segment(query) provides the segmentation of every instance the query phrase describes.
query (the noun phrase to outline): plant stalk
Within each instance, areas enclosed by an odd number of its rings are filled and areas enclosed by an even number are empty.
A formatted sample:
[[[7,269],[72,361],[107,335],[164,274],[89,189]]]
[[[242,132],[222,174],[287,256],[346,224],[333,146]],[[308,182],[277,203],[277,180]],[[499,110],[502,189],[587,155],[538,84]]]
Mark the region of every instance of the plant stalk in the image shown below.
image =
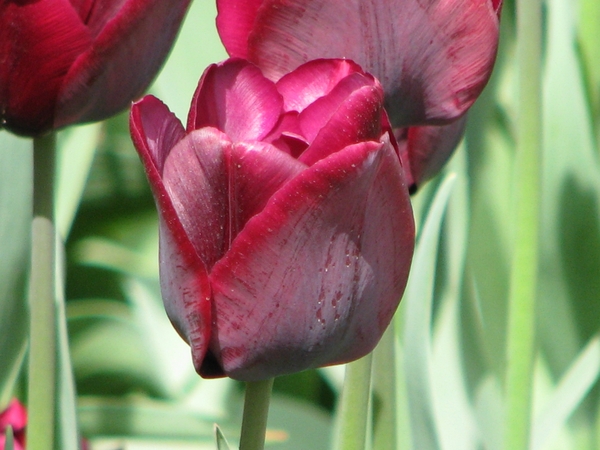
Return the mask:
[[[343,388],[341,398],[341,404],[339,412],[337,450],[364,450],[366,446],[367,430],[369,422],[369,413],[371,405],[371,380],[373,353],[369,353],[368,355],[347,365]]]
[[[56,375],[56,324],[55,301],[56,288],[55,265],[54,190],[56,148],[56,134],[51,134],[34,139],[34,179],[31,266],[29,286],[30,327],[29,356],[27,450],[47,450],[53,448],[55,424]]]
[[[270,399],[274,378],[262,381],[248,382],[247,381],[240,441],[240,450],[264,450],[265,437]]]
[[[542,157],[541,90],[541,41],[542,37],[541,0],[517,0],[517,44],[519,71],[519,104],[515,187],[516,197],[516,232],[511,274],[507,344],[507,369],[505,382],[506,394],[506,411],[504,429],[504,448],[508,450],[522,450],[529,449],[535,340],[535,302],[537,289]]]

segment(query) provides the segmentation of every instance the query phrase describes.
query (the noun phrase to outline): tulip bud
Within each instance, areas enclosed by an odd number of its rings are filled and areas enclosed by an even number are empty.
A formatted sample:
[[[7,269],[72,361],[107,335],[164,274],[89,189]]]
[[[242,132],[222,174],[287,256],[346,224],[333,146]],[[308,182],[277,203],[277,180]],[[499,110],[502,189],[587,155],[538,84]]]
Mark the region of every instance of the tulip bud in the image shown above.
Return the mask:
[[[158,71],[170,49],[189,4],[189,0],[162,1],[158,0],[93,0],[84,2],[72,0],[35,0],[26,2],[14,1],[0,1],[0,127],[18,134],[34,136],[71,124],[102,120],[122,110],[146,89]]]
[[[190,345],[196,370],[205,377],[228,376],[242,380],[258,380],[315,367],[352,361],[372,351],[391,320],[405,288],[414,246],[414,226],[408,191],[395,140],[383,106],[383,91],[378,81],[348,60],[315,60],[272,82],[255,66],[243,60],[233,59],[207,68],[194,95],[186,130],[160,101],[149,95],[132,107],[130,125],[133,140],[145,167],[159,209],[161,288],[166,311],[178,331]]]

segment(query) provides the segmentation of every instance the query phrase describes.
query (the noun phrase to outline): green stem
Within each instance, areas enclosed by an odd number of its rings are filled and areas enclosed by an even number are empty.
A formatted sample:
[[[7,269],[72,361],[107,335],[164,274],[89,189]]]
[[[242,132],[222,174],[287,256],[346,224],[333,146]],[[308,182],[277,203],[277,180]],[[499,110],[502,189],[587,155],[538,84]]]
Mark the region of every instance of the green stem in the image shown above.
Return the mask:
[[[53,447],[55,425],[56,351],[55,274],[54,188],[54,181],[56,146],[56,135],[52,134],[34,139],[34,183],[31,264],[29,291],[30,323],[27,445],[28,450],[47,450]]]
[[[240,441],[240,450],[263,450],[265,441],[265,436],[270,399],[274,379],[263,380],[265,381],[246,382],[246,391]]]
[[[371,353],[364,357],[347,365],[343,389],[341,399],[341,405],[339,414],[337,450],[364,450],[366,445],[367,428],[369,421],[369,414],[371,394],[371,378],[373,354]]]
[[[504,448],[511,450],[526,450],[529,446],[532,394],[535,335],[535,300],[537,283],[541,180],[541,52],[541,0],[517,0],[517,31],[519,74],[519,106],[515,191],[517,196],[516,213],[516,235],[511,274],[507,347],[506,406]]]
[[[374,352],[373,379],[374,377],[374,392],[376,396],[378,408],[374,420],[374,443],[373,448],[376,450],[397,450],[397,409],[396,400],[397,396],[396,387],[396,362],[394,321],[392,321],[379,343]]]

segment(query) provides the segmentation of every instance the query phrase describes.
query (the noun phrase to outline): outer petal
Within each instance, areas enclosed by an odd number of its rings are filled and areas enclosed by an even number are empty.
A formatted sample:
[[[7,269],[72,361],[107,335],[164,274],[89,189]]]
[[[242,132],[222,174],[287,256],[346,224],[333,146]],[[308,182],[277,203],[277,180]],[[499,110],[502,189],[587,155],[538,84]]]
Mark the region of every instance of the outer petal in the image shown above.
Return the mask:
[[[193,348],[194,363],[199,366],[206,354],[210,337],[211,318],[210,289],[206,268],[188,237],[168,192],[162,177],[166,159],[173,148],[184,134],[183,126],[159,100],[149,96],[132,106],[130,122],[132,138],[144,165],[157,205],[160,221],[159,235],[160,239],[160,253],[161,289],[166,311],[178,332]]]
[[[225,132],[235,142],[246,140],[260,140],[268,134],[277,123],[282,112],[283,99],[275,87],[274,83],[264,77],[259,68],[243,60],[229,59],[218,65],[212,65],[204,72],[193,98],[187,125],[188,131],[210,126]]]
[[[261,210],[275,191],[283,184],[306,167],[289,155],[268,144],[258,142],[233,144],[226,135],[213,128],[204,128],[192,132],[172,149],[165,163],[162,179],[169,197],[172,201],[178,217],[197,254],[209,270],[229,249],[232,241],[248,219]]]
[[[407,180],[413,192],[422,184],[437,174],[449,159],[461,140],[465,129],[467,116],[465,115],[449,125],[437,126],[411,127],[407,129],[395,130],[399,145],[404,168],[408,171]]]
[[[250,217],[261,210],[271,196],[279,187],[305,168],[303,164],[272,146],[264,143],[246,143],[232,144],[224,134],[213,128],[204,128],[195,131],[179,142],[170,152],[165,162],[162,177],[165,192],[176,215],[176,223],[185,235],[186,245],[182,245],[175,240],[178,236],[164,219],[161,223],[161,284],[170,283],[169,290],[180,290],[183,298],[169,302],[163,286],[163,295],[167,312],[176,324],[183,321],[203,324],[208,329],[211,313],[207,310],[209,301],[199,304],[193,301],[191,284],[199,279],[195,268],[199,263],[191,264],[187,260],[189,254],[195,255],[202,264],[202,270],[210,271],[215,263],[227,252],[234,238]],[[214,364],[212,355],[206,353],[206,341],[202,339],[187,339],[191,346],[195,367],[205,376],[221,375],[221,369]],[[202,288],[206,287],[206,272],[202,272]],[[200,292],[209,295],[207,287]],[[188,272],[195,275],[188,280]],[[194,327],[188,325],[188,330],[194,331]],[[215,333],[214,324],[211,332]]]
[[[113,15],[98,34],[89,50],[79,56],[65,78],[59,94],[54,127],[60,127],[77,122],[94,121],[104,119],[127,107],[130,102],[143,93],[157,73],[168,53],[179,29],[180,24],[189,6],[190,0],[127,0],[115,15],[114,8],[119,3],[111,2],[111,14],[101,17],[105,19]]]
[[[281,188],[261,213],[251,219],[233,243],[230,251],[214,266],[211,276],[214,296],[216,332],[210,346],[228,376],[243,380],[256,380],[319,366],[344,362],[361,356],[372,350],[392,317],[405,286],[413,249],[414,227],[411,209],[398,158],[389,142],[382,143],[368,142],[350,146],[309,168]]]
[[[68,0],[40,0],[32,2],[3,1],[0,4],[0,126],[19,134],[34,135],[47,131],[53,126],[55,103],[63,78],[77,57],[91,45],[91,36]]]
[[[218,15],[216,21],[222,39],[231,56],[236,56],[242,58],[247,59],[247,46],[246,41],[247,37],[251,32],[259,9],[264,0],[246,0],[242,2],[229,2],[217,1]]]
[[[267,77],[275,80],[310,59],[344,57],[354,60],[380,80],[386,91],[387,107],[393,125],[397,127],[451,120],[463,114],[479,94],[489,78],[497,50],[499,0],[399,0],[379,1],[347,0],[342,2],[326,0],[264,0],[261,8],[245,11],[244,14],[255,14],[251,33],[243,35],[230,33],[223,25],[219,31],[230,54],[235,55],[242,44],[233,40],[242,39],[248,42],[247,57],[261,68]],[[230,28],[240,19],[243,0],[219,0],[219,11],[231,9],[226,22]],[[251,22],[245,17],[244,23]]]

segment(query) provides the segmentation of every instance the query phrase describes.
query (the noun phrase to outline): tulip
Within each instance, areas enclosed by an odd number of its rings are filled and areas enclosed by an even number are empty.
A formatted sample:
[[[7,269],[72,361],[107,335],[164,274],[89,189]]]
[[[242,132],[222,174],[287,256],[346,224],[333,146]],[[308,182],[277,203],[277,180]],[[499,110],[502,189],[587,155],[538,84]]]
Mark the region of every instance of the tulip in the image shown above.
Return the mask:
[[[405,161],[406,176],[414,187],[437,172],[457,144],[457,130],[464,128],[464,122],[444,126],[461,118],[479,95],[489,78],[496,56],[499,31],[499,15],[503,0],[285,0],[218,0],[217,28],[229,55],[248,59],[261,68],[267,77],[275,81],[304,62],[317,58],[350,58],[380,80],[384,88],[386,107],[397,133],[417,141],[406,145],[417,150],[404,154],[413,158]],[[425,130],[407,130],[411,127],[428,126]]]
[[[5,433],[8,426],[11,426],[13,430],[14,444],[13,448],[16,450],[25,450],[25,428],[27,421],[27,414],[25,409],[21,403],[18,400],[14,399],[4,411],[0,412],[0,450],[4,450],[6,439]]]
[[[71,124],[102,120],[127,107],[131,100],[141,95],[157,73],[173,42],[190,0],[32,0],[28,1],[2,0],[0,4],[0,127],[22,135],[35,136]]]
[[[226,376],[250,381],[353,360],[371,352],[391,320],[405,287],[414,246],[414,225],[407,187],[396,145],[383,105],[383,91],[378,81],[348,60],[315,60],[272,82],[252,63],[235,58],[207,68],[194,95],[186,129],[161,101],[149,95],[131,108],[131,135],[144,165],[159,211],[161,289],[166,310],[177,331],[190,344],[195,368],[204,377]]]

